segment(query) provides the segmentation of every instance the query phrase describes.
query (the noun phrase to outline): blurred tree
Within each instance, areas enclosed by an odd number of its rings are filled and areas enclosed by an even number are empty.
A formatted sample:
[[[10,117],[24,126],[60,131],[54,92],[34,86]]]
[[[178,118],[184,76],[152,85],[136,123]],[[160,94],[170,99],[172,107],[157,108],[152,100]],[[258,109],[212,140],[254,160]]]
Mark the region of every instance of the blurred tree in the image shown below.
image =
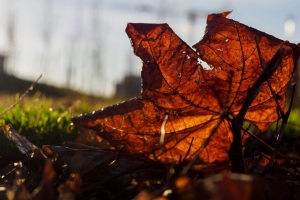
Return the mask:
[[[7,44],[7,48],[5,53],[9,56],[9,58],[4,70],[6,73],[10,73],[13,74],[15,69],[15,63],[16,55],[15,32],[16,23],[15,16],[15,2],[16,1],[12,0],[10,2],[9,0],[7,23],[7,28],[6,26],[7,34],[7,39],[8,43]]]

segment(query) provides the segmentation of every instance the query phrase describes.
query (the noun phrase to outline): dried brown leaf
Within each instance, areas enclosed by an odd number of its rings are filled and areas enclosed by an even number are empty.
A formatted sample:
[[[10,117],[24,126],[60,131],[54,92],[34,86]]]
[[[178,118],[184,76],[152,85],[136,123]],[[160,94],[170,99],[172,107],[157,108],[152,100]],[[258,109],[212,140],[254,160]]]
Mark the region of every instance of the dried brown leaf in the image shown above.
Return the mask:
[[[225,18],[230,12],[208,15],[206,32],[202,40],[194,46],[195,51],[179,38],[167,24],[138,24],[128,23],[126,32],[130,38],[135,54],[143,60],[142,78],[143,86],[142,96],[130,100],[117,105],[111,106],[96,112],[71,119],[75,125],[92,129],[118,149],[122,148],[125,151],[136,154],[144,154],[150,158],[164,162],[177,162],[184,157],[188,160],[192,159],[199,151],[199,160],[206,163],[219,162],[224,162],[229,160],[227,153],[232,142],[231,119],[238,114],[247,94],[248,88],[252,86],[262,71],[254,37],[259,37],[259,44],[264,62],[268,63],[284,41],[230,19]],[[263,131],[273,122],[278,119],[276,112],[277,105],[267,84],[263,84],[260,92],[247,111],[245,118]],[[285,95],[288,83],[292,75],[296,61],[299,57],[299,47],[286,41],[281,64],[269,80],[273,89],[278,96],[280,106],[284,107],[286,99]],[[208,70],[203,68],[201,64],[204,60],[214,69]]]

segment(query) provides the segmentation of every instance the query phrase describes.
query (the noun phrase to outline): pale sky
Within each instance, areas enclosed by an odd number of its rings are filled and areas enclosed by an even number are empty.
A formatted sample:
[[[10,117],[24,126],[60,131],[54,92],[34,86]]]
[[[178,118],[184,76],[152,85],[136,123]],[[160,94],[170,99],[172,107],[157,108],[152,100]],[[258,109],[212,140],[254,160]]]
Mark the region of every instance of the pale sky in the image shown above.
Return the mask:
[[[134,56],[129,40],[125,32],[125,28],[128,22],[153,23],[168,23],[177,34],[191,46],[200,40],[203,35],[206,23],[206,14],[230,10],[234,10],[228,17],[284,40],[289,40],[296,43],[300,42],[300,0],[181,0],[95,0],[0,0],[0,53],[14,52],[9,61],[8,73],[29,80],[35,80],[42,72],[43,76],[41,82],[64,87],[68,84],[74,89],[87,93],[102,94],[108,96],[114,94],[114,88],[116,83],[129,73],[140,75],[141,68],[140,59]],[[189,12],[197,13],[197,17],[193,25],[187,18]],[[9,43],[7,30],[11,30],[14,47]],[[289,32],[285,33],[285,26]],[[66,75],[72,73],[72,77]]]

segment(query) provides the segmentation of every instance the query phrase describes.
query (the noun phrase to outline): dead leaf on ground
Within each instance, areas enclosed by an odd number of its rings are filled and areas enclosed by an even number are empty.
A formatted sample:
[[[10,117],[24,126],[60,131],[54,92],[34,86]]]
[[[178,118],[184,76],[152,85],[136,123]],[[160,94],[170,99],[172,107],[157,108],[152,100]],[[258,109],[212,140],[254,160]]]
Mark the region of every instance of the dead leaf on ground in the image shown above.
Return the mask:
[[[258,78],[262,71],[254,37],[259,38],[259,46],[264,60],[267,64],[284,41],[230,19],[225,18],[230,12],[208,15],[207,25],[204,37],[200,42],[193,46],[196,51],[179,38],[167,24],[139,24],[129,23],[126,29],[135,53],[143,60],[142,77],[142,96],[138,97],[119,104],[111,106],[93,113],[73,118],[73,125],[92,129],[118,149],[122,148],[125,151],[135,154],[143,154],[152,159],[164,162],[177,162],[181,159],[191,160],[199,151],[199,161],[208,163],[229,161],[227,152],[232,142],[231,120],[239,111],[245,99],[248,90]],[[285,93],[299,55],[299,49],[297,45],[285,42],[283,47],[284,51],[282,61],[278,68],[269,80],[273,89],[278,96],[280,106],[284,108],[286,100]],[[245,119],[253,124],[263,131],[273,122],[277,120],[276,108],[277,106],[266,83],[264,83],[260,92],[247,111]],[[208,70],[203,68],[202,62],[208,63],[212,69]],[[243,142],[247,137],[243,135]]]

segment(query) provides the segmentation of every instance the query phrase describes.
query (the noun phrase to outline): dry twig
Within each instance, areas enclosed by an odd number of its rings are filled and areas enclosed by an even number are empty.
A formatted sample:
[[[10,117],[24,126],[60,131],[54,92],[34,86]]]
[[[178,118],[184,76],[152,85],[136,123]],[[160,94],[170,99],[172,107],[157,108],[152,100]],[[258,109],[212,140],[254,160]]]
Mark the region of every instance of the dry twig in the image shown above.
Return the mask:
[[[26,96],[28,92],[32,90],[35,85],[40,79],[42,77],[42,73],[37,79],[36,81],[32,83],[28,89],[19,97],[19,99],[10,106],[0,113],[0,116],[4,115],[4,114],[13,108]]]

